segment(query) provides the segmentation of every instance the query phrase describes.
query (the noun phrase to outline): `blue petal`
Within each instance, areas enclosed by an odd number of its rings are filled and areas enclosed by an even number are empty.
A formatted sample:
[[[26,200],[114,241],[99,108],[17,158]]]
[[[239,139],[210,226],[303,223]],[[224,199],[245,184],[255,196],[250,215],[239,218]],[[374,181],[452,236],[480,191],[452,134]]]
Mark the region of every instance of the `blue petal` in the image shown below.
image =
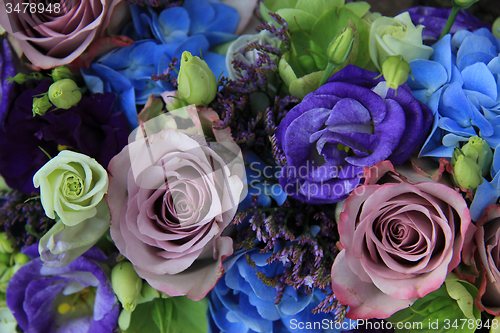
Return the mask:
[[[100,93],[104,93],[105,92],[104,88],[104,84],[100,77],[96,75],[94,71],[91,69],[81,68],[81,73],[87,87],[88,87],[92,94]]]
[[[439,111],[442,117],[448,117],[456,121],[460,126],[465,127],[470,126],[472,117],[472,112],[470,103],[467,98],[461,86],[457,83],[453,83],[444,88],[442,95]]]
[[[491,168],[491,176],[493,179],[497,175],[500,170],[500,149],[495,149],[494,154],[493,160]]]
[[[474,91],[482,94],[491,99],[491,104],[494,104],[497,98],[497,87],[495,79],[492,74],[488,67],[483,63],[477,63],[465,68],[462,72],[462,77],[464,81],[464,89]],[[480,100],[481,105],[487,106],[489,105],[485,105],[485,101]]]
[[[225,74],[226,77],[227,75],[226,62],[226,57],[217,53],[208,51],[203,53],[203,59],[207,64],[214,74],[217,80],[221,75]]]
[[[435,50],[434,51],[431,58],[432,59],[440,64],[441,64],[446,71],[448,77],[447,80],[448,82],[451,78],[452,74],[452,55],[450,41],[451,43],[451,36],[449,34],[445,36],[431,47]]]
[[[239,15],[238,11],[234,8],[230,6],[220,3],[215,2],[211,5],[215,11],[215,17],[206,28],[205,32],[211,32],[215,31],[220,32],[224,32],[229,34],[233,34],[236,29],[239,22]]]
[[[474,199],[470,207],[470,211],[472,220],[477,222],[484,214],[484,210],[489,206],[493,204],[497,201],[500,196],[500,189],[499,185],[500,177],[500,173],[497,174],[491,183],[484,179],[482,184],[478,186]]]
[[[446,69],[442,65],[435,61],[425,60],[419,59],[410,62],[411,70],[412,71],[414,80],[410,76],[407,81],[408,85],[411,89],[427,89],[429,96],[431,95],[446,83],[448,82],[448,75]],[[450,69],[450,78],[451,76],[451,67]]]
[[[457,65],[460,70],[464,70],[466,67],[478,62],[489,63],[494,57],[498,56],[495,46],[491,43],[489,39],[483,36],[471,35],[463,40],[458,51],[456,61]]]
[[[158,17],[159,30],[160,40],[164,43],[179,43],[186,39],[189,30],[190,22],[189,14],[184,8],[180,7],[174,7],[163,10]]]
[[[279,310],[286,316],[294,315],[304,310],[309,304],[313,298],[314,292],[308,295],[302,290],[303,296],[297,297],[293,296],[297,296],[286,292],[278,306]],[[292,289],[294,288],[290,286],[286,286],[286,290]]]
[[[204,54],[208,52],[209,44],[208,40],[202,35],[198,34],[187,38],[183,43],[179,44],[173,53],[172,57],[177,59],[181,59],[181,56],[184,51],[188,51],[194,56],[201,56],[200,51]]]
[[[466,127],[462,127],[458,125],[455,121],[449,118],[443,117],[441,117],[438,124],[439,127],[445,130],[459,135],[466,136],[472,136],[477,135],[474,129],[470,126]]]
[[[216,12],[211,4],[204,0],[186,0],[183,5],[183,8],[185,8],[189,14],[189,16],[191,19],[189,33],[191,35],[198,33],[202,33],[206,31],[211,21],[215,19]]]

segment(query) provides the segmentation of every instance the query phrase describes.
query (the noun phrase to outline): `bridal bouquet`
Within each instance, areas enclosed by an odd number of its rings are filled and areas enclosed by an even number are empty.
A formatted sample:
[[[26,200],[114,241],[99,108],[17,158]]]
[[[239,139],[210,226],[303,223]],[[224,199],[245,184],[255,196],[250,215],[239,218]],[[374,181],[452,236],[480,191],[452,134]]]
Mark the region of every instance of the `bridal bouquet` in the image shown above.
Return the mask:
[[[0,332],[164,333],[247,332],[500,332],[500,29],[500,19],[491,25],[464,11],[479,0],[451,0],[449,8],[413,7],[391,18],[370,10],[367,2],[339,0],[85,0],[40,1],[0,0],[0,77]]]

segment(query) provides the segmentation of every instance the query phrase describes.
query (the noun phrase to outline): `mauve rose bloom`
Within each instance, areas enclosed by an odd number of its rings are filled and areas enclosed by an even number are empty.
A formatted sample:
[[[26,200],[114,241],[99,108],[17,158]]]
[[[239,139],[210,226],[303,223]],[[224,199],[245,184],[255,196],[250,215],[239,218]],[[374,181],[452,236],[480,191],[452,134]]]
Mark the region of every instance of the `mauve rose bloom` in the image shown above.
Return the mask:
[[[476,247],[476,258],[480,257],[476,262],[480,267],[480,282],[478,298],[475,301],[476,305],[481,311],[485,311],[495,316],[500,316],[500,249],[499,245],[500,235],[500,205],[492,205],[485,209],[485,215],[479,221],[477,225],[477,230],[474,236]]]
[[[375,79],[379,74],[352,65],[348,65],[329,79],[327,83],[305,97],[301,103],[291,109],[279,125],[277,139],[286,156],[287,164],[282,170],[279,181],[285,192],[296,199],[314,204],[334,203],[344,200],[353,189],[359,185],[364,166],[372,166],[381,161],[388,160],[395,164],[403,164],[415,149],[419,149],[426,137],[433,120],[431,112],[425,105],[414,98],[406,84],[400,86],[396,97],[394,89],[388,90],[382,78]]]
[[[36,66],[46,69],[70,63],[85,51],[92,41],[102,36],[110,20],[114,8],[122,0],[69,0],[58,2],[39,2],[45,5],[43,9],[37,7],[35,11],[30,12],[30,8],[24,11],[23,1],[19,0],[10,1],[0,0],[0,25],[10,34],[15,37],[27,58]],[[18,13],[15,9],[17,4],[21,7]],[[60,4],[60,9],[58,13],[56,4]],[[48,7],[51,3],[50,12]]]
[[[226,148],[237,148],[236,144],[226,141],[211,142],[206,145],[202,143],[204,121],[214,120],[215,111],[200,111],[200,119],[192,119],[198,129],[196,133],[189,130],[164,129],[157,133],[149,135],[149,127],[141,126],[139,133],[147,132],[147,138],[138,138],[123,149],[109,164],[110,178],[107,199],[111,215],[111,236],[120,252],[132,262],[137,273],[153,287],[171,296],[187,295],[191,300],[200,300],[213,288],[224,272],[222,260],[233,253],[232,239],[222,234],[235,215],[243,190],[244,167],[237,168],[238,160],[242,161],[240,150],[231,156],[234,163],[227,160],[228,155],[220,154]],[[215,133],[216,139],[230,139],[230,133]],[[155,121],[151,127],[168,123],[172,118],[165,117],[165,121]]]
[[[366,180],[365,185],[357,188],[346,201],[339,219],[338,227],[341,243],[344,249],[338,254],[332,267],[332,289],[340,303],[350,306],[346,317],[352,319],[387,318],[397,311],[409,306],[417,299],[439,288],[445,280],[447,275],[460,263],[465,236],[471,222],[469,210],[463,197],[453,189],[443,184],[434,182],[410,169],[399,169],[405,176],[395,172],[391,162],[384,161],[371,168],[365,168],[364,176]]]

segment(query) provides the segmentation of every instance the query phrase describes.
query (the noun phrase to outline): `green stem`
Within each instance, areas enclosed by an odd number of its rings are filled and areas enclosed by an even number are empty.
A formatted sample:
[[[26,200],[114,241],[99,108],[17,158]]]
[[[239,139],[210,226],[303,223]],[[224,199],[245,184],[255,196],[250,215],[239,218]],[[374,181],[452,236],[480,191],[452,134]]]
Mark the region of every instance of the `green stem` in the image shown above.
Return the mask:
[[[320,81],[319,86],[320,86],[324,85],[329,78],[336,67],[336,65],[331,62],[329,62]]]
[[[460,7],[454,6],[453,6],[446,24],[439,38],[439,40],[443,37],[450,32],[452,26],[460,10]]]

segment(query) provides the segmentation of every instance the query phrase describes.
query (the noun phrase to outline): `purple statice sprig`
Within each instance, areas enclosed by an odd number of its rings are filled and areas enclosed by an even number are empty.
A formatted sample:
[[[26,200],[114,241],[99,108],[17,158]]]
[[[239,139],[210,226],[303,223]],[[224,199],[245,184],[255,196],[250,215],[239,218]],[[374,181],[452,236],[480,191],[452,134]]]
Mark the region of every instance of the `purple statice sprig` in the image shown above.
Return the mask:
[[[263,23],[257,27],[257,31],[267,30],[275,35],[284,43],[284,47],[287,49],[289,48],[291,41],[291,37],[288,25],[286,21],[278,14],[273,12],[269,12],[269,14],[273,19],[280,27],[277,27],[266,22]]]
[[[338,233],[335,221],[319,205],[308,205],[289,197],[281,207],[260,207],[257,202],[257,196],[253,196],[249,209],[237,213],[233,223],[240,224],[237,239],[242,241],[237,242],[236,248],[249,250],[256,247],[261,249],[260,253],[273,252],[267,263],[280,262],[284,267],[283,273],[272,277],[261,277],[262,281],[266,284],[277,288],[276,304],[281,301],[286,285],[291,286],[297,289],[303,287],[308,294],[312,293],[314,288],[321,288],[326,294],[331,282],[330,269],[336,256],[339,251],[337,247]],[[329,309],[327,303],[318,307],[325,311]],[[331,307],[330,312],[336,309],[337,305]]]
[[[158,81],[162,81],[170,83],[176,90],[178,86],[178,81],[176,76],[171,75],[172,71],[178,72],[175,66],[177,66],[179,62],[179,61],[175,56],[164,71],[163,73],[156,75],[153,74],[151,77],[152,80],[156,82]]]
[[[36,242],[51,226],[56,222],[46,216],[39,197],[30,196],[17,191],[13,190],[11,191],[0,191],[0,231],[5,231],[8,237],[14,238],[18,246],[30,245]]]

